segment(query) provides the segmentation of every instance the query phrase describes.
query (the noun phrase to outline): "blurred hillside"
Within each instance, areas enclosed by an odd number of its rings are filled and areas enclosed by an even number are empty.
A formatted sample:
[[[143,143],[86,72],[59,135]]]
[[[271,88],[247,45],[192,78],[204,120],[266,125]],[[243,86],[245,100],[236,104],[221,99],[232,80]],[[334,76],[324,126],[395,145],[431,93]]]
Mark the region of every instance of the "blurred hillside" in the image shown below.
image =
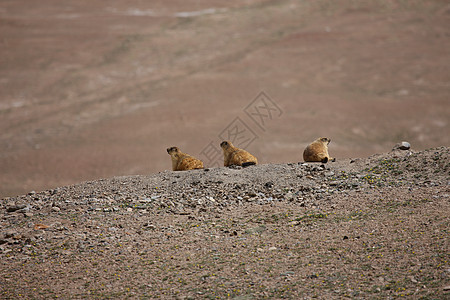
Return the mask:
[[[348,0],[336,1],[217,1],[111,1],[107,2],[42,0],[38,2],[17,0],[0,2],[0,197],[117,175],[146,174],[171,169],[170,159],[165,150],[168,146],[175,146],[204,160],[207,167],[220,163],[219,142],[227,137],[256,155],[262,163],[295,162],[302,160],[302,151],[309,142],[320,136],[331,137],[330,154],[338,158],[361,157],[390,150],[397,141],[408,140],[416,150],[449,145],[450,97],[450,4],[446,1],[377,1],[371,4]]]

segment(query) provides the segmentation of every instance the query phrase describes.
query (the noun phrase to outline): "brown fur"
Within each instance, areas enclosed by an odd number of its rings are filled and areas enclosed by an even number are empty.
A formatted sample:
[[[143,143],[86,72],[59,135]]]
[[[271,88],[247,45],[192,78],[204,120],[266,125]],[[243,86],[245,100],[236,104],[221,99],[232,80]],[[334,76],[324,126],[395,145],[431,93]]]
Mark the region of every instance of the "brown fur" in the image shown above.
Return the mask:
[[[171,156],[172,164],[172,170],[175,171],[181,171],[197,169],[202,169],[204,168],[203,163],[202,161],[180,151],[178,147],[172,147],[167,149],[168,154]]]
[[[303,158],[305,162],[319,162],[326,163],[329,161],[335,161],[335,158],[331,158],[328,153],[328,145],[331,141],[331,139],[324,137],[322,137],[317,139],[313,142],[307,146],[303,153]]]
[[[248,152],[242,149],[236,147],[229,141],[223,141],[220,145],[223,150],[224,156],[224,166],[228,167],[229,166],[234,165],[241,166],[245,167],[251,165],[255,165],[258,163],[257,158],[252,155]]]

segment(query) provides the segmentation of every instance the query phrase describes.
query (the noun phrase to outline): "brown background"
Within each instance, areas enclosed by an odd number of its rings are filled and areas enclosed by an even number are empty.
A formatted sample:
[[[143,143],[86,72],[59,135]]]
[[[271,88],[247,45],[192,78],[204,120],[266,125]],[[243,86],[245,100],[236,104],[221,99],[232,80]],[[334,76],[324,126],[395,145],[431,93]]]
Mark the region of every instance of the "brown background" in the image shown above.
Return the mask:
[[[450,87],[450,7],[448,1],[380,1],[370,4],[347,0],[337,1],[202,1],[49,1],[14,0],[0,2],[0,197],[19,194],[93,179],[132,174],[147,174],[170,169],[170,159],[165,150],[168,146],[179,146],[183,151],[202,158],[200,152],[211,142],[218,146],[220,134],[237,116],[259,137],[247,147],[263,163],[297,162],[302,160],[302,151],[309,142],[320,136],[331,137],[330,154],[338,158],[361,157],[390,150],[395,143],[407,139],[416,150],[449,145]],[[262,90],[283,110],[281,116],[275,115],[261,130],[243,111]]]

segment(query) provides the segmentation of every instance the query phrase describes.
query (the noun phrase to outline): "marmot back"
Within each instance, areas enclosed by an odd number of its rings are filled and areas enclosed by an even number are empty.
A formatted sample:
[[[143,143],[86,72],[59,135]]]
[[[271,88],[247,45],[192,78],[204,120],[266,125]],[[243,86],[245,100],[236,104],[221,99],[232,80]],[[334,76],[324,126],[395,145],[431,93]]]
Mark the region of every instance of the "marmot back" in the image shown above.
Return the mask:
[[[324,137],[322,137],[317,139],[313,142],[307,146],[303,153],[303,158],[305,162],[319,162],[326,163],[329,161],[335,161],[335,158],[331,158],[328,153],[328,145],[331,141],[331,139]]]
[[[229,141],[223,141],[220,145],[223,150],[224,156],[224,166],[229,167],[227,166],[235,165],[245,167],[251,165],[255,165],[258,163],[257,158],[245,150],[236,147]]]
[[[175,171],[181,171],[197,169],[202,169],[204,168],[203,163],[202,161],[198,159],[180,151],[178,147],[171,147],[167,149],[168,154],[171,156],[172,164],[172,170]]]

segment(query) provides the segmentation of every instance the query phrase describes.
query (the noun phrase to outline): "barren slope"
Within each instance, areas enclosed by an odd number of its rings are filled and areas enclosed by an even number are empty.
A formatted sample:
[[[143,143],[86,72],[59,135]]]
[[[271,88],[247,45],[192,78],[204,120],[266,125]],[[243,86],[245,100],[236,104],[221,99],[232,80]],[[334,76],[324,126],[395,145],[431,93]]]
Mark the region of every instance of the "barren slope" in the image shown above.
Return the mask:
[[[36,299],[61,298],[108,298],[221,299],[302,298],[339,299],[345,297],[363,299],[396,297],[444,299],[449,296],[450,272],[448,244],[450,205],[450,148],[442,147],[421,152],[411,151],[396,151],[371,157],[326,164],[264,164],[243,169],[219,168],[181,172],[166,171],[148,176],[126,176],[79,184],[2,200],[0,210],[0,292],[3,299],[32,298]]]
[[[24,0],[2,1],[0,11],[0,195],[9,196],[88,180],[121,175],[148,174],[169,169],[170,163],[164,148],[175,145],[196,156],[211,143],[217,147],[237,116],[257,137],[248,149],[266,163],[281,163],[299,160],[304,147],[320,135],[332,138],[331,152],[338,158],[361,157],[386,151],[396,142],[406,139],[418,150],[449,144],[449,131],[450,34],[448,1],[379,1],[367,3],[359,1],[256,1],[112,1],[107,4],[88,1],[64,1],[44,0],[34,4]],[[259,127],[243,110],[264,90],[279,107],[281,114],[265,119],[264,127]]]

